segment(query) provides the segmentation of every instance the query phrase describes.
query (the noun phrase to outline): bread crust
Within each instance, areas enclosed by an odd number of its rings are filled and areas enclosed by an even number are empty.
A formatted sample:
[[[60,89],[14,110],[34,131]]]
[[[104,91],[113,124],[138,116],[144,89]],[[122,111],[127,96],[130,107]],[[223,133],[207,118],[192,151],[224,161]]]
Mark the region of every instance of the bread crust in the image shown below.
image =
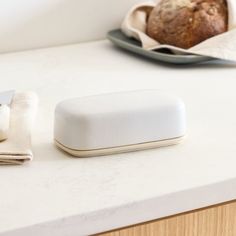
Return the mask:
[[[207,39],[227,31],[228,25],[228,12],[226,0],[162,0],[153,10],[150,14],[147,24],[147,34],[162,44],[166,44],[175,46],[186,49],[190,48],[199,43]]]

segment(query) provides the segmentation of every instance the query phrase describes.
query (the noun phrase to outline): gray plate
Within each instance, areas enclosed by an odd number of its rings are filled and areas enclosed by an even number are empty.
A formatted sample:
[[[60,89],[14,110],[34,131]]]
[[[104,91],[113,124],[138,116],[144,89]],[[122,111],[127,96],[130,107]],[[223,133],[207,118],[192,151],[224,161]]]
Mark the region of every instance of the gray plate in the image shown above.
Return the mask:
[[[213,58],[204,56],[192,55],[175,55],[173,54],[167,49],[155,51],[148,51],[142,48],[140,42],[134,39],[126,37],[121,31],[120,29],[116,29],[118,30],[113,30],[109,32],[108,31],[107,37],[111,42],[120,47],[127,50],[143,56],[149,58],[160,61],[175,64],[191,64],[209,61],[212,60],[216,60]]]

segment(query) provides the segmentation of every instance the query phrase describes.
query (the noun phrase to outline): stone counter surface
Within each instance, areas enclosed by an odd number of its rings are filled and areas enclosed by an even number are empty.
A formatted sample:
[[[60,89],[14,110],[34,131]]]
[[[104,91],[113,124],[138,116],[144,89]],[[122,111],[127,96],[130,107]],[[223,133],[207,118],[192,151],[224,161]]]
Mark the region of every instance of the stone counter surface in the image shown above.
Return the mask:
[[[48,236],[76,236],[102,232],[199,208],[236,199],[236,92],[236,66],[230,63],[224,64],[216,62],[192,66],[172,66],[158,63],[127,53],[112,46],[107,40],[95,42],[47,49],[0,55],[0,73],[1,89],[32,90],[38,94],[40,101],[38,114],[32,136],[34,159],[31,163],[21,166],[0,167],[0,236]],[[82,159],[73,158],[57,149],[53,144],[53,119],[55,105],[60,101],[67,98],[97,94],[151,88],[163,90],[179,95],[187,105],[188,133],[184,142],[179,145],[165,148],[111,156]]]

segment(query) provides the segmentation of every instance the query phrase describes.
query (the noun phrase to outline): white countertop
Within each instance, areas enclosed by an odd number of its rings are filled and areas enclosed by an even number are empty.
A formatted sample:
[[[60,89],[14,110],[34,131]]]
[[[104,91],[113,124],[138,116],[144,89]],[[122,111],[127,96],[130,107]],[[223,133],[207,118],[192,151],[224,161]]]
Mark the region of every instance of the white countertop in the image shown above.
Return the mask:
[[[40,105],[33,136],[33,148],[35,156],[33,161],[23,166],[0,167],[0,236],[18,235],[74,236],[91,234],[150,220],[214,204],[234,199],[236,198],[236,92],[236,66],[230,64],[224,65],[216,63],[183,67],[165,65],[143,59],[115,48],[106,40],[92,43],[2,55],[0,57],[0,72],[1,90],[12,88],[20,90],[30,89],[38,93],[40,100]],[[166,90],[182,97],[186,104],[188,116],[188,137],[182,145],[147,151],[86,159],[71,158],[54,147],[53,142],[53,114],[56,103],[65,98],[117,91],[143,89],[151,88]]]

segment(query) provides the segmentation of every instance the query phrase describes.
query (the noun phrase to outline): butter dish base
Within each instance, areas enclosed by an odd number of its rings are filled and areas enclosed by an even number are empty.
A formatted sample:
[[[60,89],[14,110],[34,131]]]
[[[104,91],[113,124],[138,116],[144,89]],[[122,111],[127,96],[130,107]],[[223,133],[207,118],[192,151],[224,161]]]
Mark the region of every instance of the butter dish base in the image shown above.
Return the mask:
[[[171,139],[157,141],[130,145],[121,146],[117,147],[105,148],[100,149],[84,150],[77,150],[66,147],[56,140],[54,140],[55,145],[60,149],[69,154],[75,157],[79,157],[82,158],[87,157],[104,156],[108,155],[119,154],[129,152],[141,151],[149,149],[152,149],[169,146],[176,145],[182,142],[185,137],[186,136],[181,136],[183,137],[179,137]]]

